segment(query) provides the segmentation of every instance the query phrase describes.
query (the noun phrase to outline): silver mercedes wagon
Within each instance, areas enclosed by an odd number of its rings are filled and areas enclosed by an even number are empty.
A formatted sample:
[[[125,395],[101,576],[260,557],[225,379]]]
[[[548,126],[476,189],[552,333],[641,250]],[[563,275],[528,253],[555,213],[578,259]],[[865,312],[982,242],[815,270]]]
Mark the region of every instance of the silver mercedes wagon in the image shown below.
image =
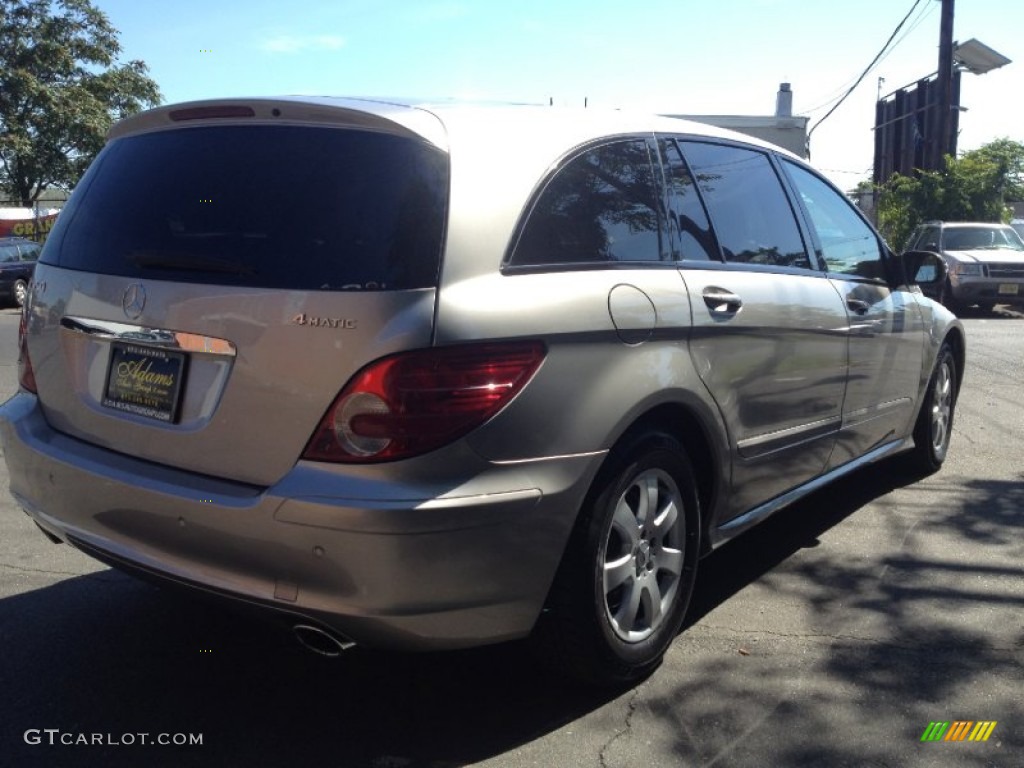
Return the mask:
[[[20,337],[20,391],[0,409],[0,429],[14,497],[45,533],[118,568],[276,612],[313,648],[329,654],[353,644],[414,650],[468,647],[530,636],[562,668],[585,680],[614,684],[636,680],[655,668],[680,629],[702,555],[834,478],[899,453],[923,472],[937,470],[946,456],[966,351],[963,325],[920,290],[946,279],[940,257],[918,251],[896,256],[842,194],[800,159],[752,139],[680,120],[560,108],[401,104],[367,100],[284,98],[208,101],[161,107],[117,124],[46,241],[25,306]]]

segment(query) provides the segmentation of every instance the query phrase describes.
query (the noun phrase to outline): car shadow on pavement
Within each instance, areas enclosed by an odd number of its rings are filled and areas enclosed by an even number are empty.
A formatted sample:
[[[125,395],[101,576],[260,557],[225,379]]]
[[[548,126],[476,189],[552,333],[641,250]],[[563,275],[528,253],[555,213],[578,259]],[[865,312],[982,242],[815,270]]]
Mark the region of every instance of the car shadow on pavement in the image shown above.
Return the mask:
[[[784,765],[792,768],[849,765],[955,765],[985,767],[1024,764],[1024,712],[1019,695],[1024,676],[1020,661],[1024,643],[1021,544],[1024,539],[1024,474],[1014,480],[974,479],[955,483],[966,491],[959,503],[932,506],[933,498],[954,499],[941,474],[922,482],[898,503],[873,509],[872,524],[893,534],[890,546],[846,556],[822,534],[870,500],[886,493],[887,478],[865,473],[848,477],[766,522],[759,535],[740,539],[707,558],[702,575],[706,591],[697,595],[691,623],[713,610],[732,589],[717,590],[729,578],[739,588],[753,582],[772,594],[772,606],[797,606],[804,618],[799,628],[780,631],[749,624],[729,637],[723,651],[685,669],[685,681],[671,683],[646,701],[647,732],[671,734],[671,751],[682,765]],[[930,720],[949,718],[999,720],[999,736],[983,748],[944,753],[916,749]],[[774,568],[804,546],[823,550]]]
[[[320,658],[299,647],[284,630],[161,590],[113,571],[101,571],[0,600],[0,692],[0,754],[8,754],[12,765],[327,765],[390,768],[458,766],[496,756],[563,727],[625,693],[580,689],[537,667],[521,643],[451,653],[400,655],[354,649],[335,660]],[[896,473],[860,473],[802,501],[761,526],[756,536],[742,537],[704,560],[688,626],[782,562],[868,502],[909,481]],[[160,734],[202,734],[201,746],[139,746],[143,732],[155,739]],[[79,734],[100,734],[107,743],[60,745],[60,739],[80,739]],[[828,596],[835,599],[841,583],[830,584]],[[964,535],[991,535],[965,526]],[[59,729],[54,746],[46,729]]]
[[[835,482],[777,513],[751,531],[751,535],[742,535],[706,557],[700,564],[698,580],[684,626],[684,631],[738,591],[756,580],[802,549],[818,546],[818,537],[872,501],[898,488],[913,484],[922,478],[907,472],[898,458],[878,465],[878,469],[856,472]]]
[[[52,586],[0,600],[0,692],[0,765],[263,766],[323,765],[389,768],[457,766],[499,754],[572,721],[615,698],[622,692],[583,690],[537,668],[521,643],[435,654],[394,654],[354,649],[333,660],[301,648],[286,629],[157,588],[111,570],[69,579]],[[155,739],[160,734],[202,734],[201,746],[139,746],[143,732]],[[121,744],[60,745],[81,735],[102,734],[102,740]],[[53,746],[45,729],[60,729]]]

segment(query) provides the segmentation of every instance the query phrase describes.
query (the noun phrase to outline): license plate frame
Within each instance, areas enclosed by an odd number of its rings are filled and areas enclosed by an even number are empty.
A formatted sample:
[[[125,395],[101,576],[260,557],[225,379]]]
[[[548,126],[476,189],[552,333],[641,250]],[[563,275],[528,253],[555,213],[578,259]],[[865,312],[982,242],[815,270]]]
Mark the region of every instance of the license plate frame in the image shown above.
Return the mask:
[[[105,381],[102,402],[104,407],[156,421],[170,424],[177,423],[188,360],[187,353],[120,342],[116,342],[111,345],[110,359]]]

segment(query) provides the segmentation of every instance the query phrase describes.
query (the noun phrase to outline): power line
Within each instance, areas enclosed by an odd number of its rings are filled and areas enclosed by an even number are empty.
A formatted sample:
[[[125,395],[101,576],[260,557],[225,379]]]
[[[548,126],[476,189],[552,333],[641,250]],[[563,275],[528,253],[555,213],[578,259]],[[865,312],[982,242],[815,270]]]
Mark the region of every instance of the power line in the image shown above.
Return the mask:
[[[896,41],[883,57],[883,60],[905,40],[910,35],[933,13],[938,10],[938,6],[930,3],[922,7],[917,17],[908,28]]]
[[[929,16],[938,8],[935,4],[927,3],[918,12],[917,16],[906,30],[885,52],[877,61],[874,68],[883,61],[905,41],[923,22]],[[854,80],[851,79],[835,90],[817,106],[803,111],[799,114],[808,116],[813,113],[829,107],[838,100]]]
[[[875,69],[890,56],[892,52],[898,48],[903,41],[913,34],[935,10],[939,6],[928,3],[923,6],[904,33],[889,48],[871,69]],[[799,113],[809,117],[814,113],[828,108],[839,99],[854,81],[851,79],[832,92],[817,105],[808,110],[803,110]],[[914,12],[911,7],[910,12]]]
[[[809,145],[810,138],[816,128],[832,115],[838,108],[852,93],[869,73],[885,53],[907,21],[917,8],[922,0],[915,0],[914,4],[896,27],[882,48],[853,84],[832,108],[808,131],[807,140]]]

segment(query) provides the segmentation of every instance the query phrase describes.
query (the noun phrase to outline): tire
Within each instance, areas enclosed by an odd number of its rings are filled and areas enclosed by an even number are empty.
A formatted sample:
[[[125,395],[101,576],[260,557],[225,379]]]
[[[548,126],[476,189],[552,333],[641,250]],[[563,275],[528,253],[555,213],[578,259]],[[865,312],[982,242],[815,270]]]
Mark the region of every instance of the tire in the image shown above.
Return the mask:
[[[27,297],[28,287],[26,281],[22,279],[18,279],[14,283],[11,290],[14,301],[18,307],[22,307],[24,304]]]
[[[692,466],[679,442],[665,433],[649,432],[627,441],[620,450],[613,451],[587,496],[534,635],[534,643],[548,665],[589,685],[618,686],[639,681],[656,669],[681,626],[695,581],[700,539],[700,512]]]
[[[940,302],[948,309],[955,314],[959,315],[964,310],[964,305],[954,297],[952,285],[947,277],[940,296]]]
[[[913,435],[915,447],[907,456],[912,471],[929,475],[939,470],[944,462],[947,454],[952,431],[957,393],[956,361],[949,344],[943,343],[937,356],[935,366],[927,387],[915,425]]]

